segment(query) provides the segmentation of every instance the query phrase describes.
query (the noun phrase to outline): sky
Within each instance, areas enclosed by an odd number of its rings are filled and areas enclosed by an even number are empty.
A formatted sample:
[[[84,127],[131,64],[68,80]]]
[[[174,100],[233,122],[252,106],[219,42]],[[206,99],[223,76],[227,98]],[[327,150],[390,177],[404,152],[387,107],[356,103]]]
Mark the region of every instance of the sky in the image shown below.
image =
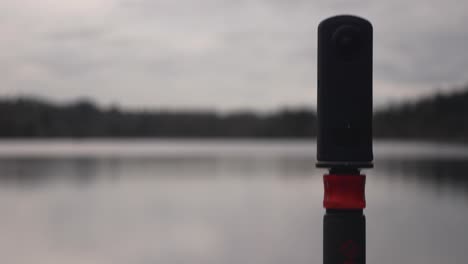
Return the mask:
[[[64,102],[87,98],[103,106],[115,105],[128,108],[173,109],[211,109],[226,111],[243,109],[265,111],[284,108],[316,107],[316,58],[317,26],[320,21],[330,16],[340,14],[353,14],[368,18],[374,25],[374,100],[376,107],[403,102],[437,92],[460,88],[468,82],[468,25],[468,2],[453,0],[440,1],[400,0],[387,1],[359,0],[318,1],[313,0],[35,0],[1,0],[0,5],[0,97],[36,96],[60,102]]]

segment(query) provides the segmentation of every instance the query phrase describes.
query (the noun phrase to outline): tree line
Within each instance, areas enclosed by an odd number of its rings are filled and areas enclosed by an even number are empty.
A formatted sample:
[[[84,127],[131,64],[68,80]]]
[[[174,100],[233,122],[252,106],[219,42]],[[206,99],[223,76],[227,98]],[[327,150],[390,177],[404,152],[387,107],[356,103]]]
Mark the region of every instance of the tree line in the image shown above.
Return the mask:
[[[126,137],[199,138],[306,138],[315,136],[316,115],[311,111],[303,110],[286,110],[275,113],[261,115],[249,112],[242,112],[227,114],[223,114],[207,111],[124,111],[117,108],[101,109],[89,101],[81,101],[66,105],[58,105],[35,99],[22,98],[11,100],[0,100],[0,137],[7,138],[73,138]]]
[[[403,138],[427,140],[446,141],[468,142],[468,89],[463,90],[447,94],[439,94],[411,103],[407,103],[377,112],[374,116],[374,134],[379,137],[388,138]]]
[[[222,114],[211,111],[126,111],[115,107],[101,108],[89,101],[84,100],[68,104],[56,104],[34,98],[19,98],[15,99],[0,99],[0,138],[94,138],[115,137],[119,138],[132,137],[155,138],[314,138],[316,134],[316,113],[310,109],[289,109],[266,114],[250,112],[238,112]],[[445,95],[439,94],[429,98],[388,108],[374,113],[374,137],[381,138],[419,139],[426,140],[457,141],[468,142],[468,90]]]

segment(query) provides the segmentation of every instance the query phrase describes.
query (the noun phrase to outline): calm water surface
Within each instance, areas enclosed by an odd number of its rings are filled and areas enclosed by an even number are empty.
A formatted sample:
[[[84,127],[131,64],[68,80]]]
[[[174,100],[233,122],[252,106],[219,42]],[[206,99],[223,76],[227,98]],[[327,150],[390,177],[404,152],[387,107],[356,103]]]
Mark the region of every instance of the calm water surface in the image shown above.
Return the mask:
[[[249,264],[322,263],[322,219],[324,211],[321,205],[323,192],[321,176],[326,171],[315,169],[315,144],[311,142],[262,142],[236,141],[232,142],[212,141],[207,142],[185,141],[59,141],[41,142],[3,141],[0,145],[0,253],[1,263],[140,264],[158,263]],[[377,142],[375,146],[375,169],[367,171],[367,193],[368,207],[365,211],[367,221],[368,263],[390,264],[399,263],[439,264],[444,263],[467,263],[466,257],[468,250],[468,147],[451,145],[405,142]]]

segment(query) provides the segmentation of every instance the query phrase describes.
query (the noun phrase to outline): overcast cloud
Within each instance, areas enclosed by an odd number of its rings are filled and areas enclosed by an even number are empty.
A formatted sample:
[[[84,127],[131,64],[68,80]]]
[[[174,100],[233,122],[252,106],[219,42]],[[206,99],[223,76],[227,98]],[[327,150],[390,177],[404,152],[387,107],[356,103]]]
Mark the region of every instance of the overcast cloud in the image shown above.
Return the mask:
[[[34,95],[61,101],[87,97],[103,105],[116,104],[127,107],[167,108],[266,109],[289,107],[314,106],[316,97],[316,27],[321,20],[331,15],[349,13],[364,16],[374,24],[375,65],[374,80],[375,101],[377,105],[404,100],[443,89],[458,87],[468,81],[466,74],[468,70],[468,26],[467,4],[462,1],[416,1],[398,0],[382,2],[376,1],[250,0],[105,0],[2,0],[0,6],[0,96]]]

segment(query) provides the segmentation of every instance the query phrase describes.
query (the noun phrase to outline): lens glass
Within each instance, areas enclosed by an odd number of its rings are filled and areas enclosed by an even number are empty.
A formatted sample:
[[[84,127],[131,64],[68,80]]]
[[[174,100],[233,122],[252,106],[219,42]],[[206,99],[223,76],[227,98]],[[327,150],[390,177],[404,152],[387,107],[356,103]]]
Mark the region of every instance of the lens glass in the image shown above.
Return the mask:
[[[332,40],[336,49],[336,51],[341,57],[346,58],[351,58],[356,56],[359,52],[361,43],[359,30],[355,27],[350,25],[345,25],[340,27],[333,33]]]

